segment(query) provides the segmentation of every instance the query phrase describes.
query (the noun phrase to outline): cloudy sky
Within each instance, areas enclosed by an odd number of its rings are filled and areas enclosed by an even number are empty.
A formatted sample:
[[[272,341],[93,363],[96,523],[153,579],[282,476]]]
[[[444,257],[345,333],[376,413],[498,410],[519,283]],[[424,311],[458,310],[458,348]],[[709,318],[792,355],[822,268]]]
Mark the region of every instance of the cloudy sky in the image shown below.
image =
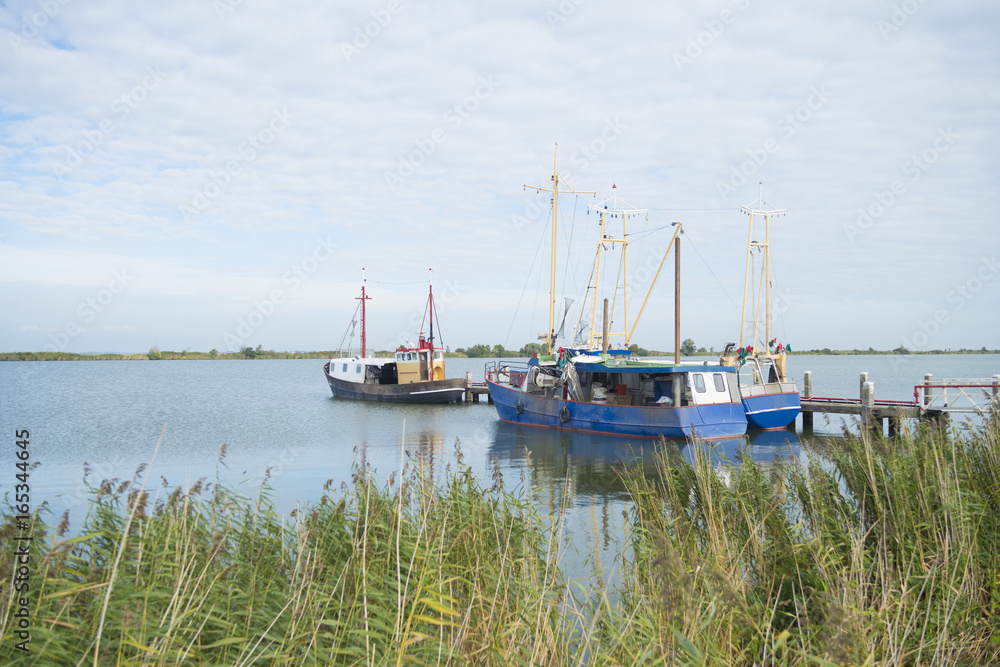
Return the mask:
[[[755,0],[674,3],[604,2],[596,0],[473,2],[188,0],[166,3],[65,0],[9,0],[0,11],[0,350],[116,351],[233,349],[245,344],[279,350],[334,349],[348,329],[364,266],[368,277],[370,344],[387,348],[418,329],[431,267],[444,342],[454,349],[481,342],[519,347],[547,328],[549,199],[522,186],[549,184],[556,147],[564,183],[587,194],[561,196],[556,292],[581,302],[595,248],[598,220],[585,207],[615,193],[648,213],[632,221],[629,265],[633,286],[646,288],[669,238],[670,222],[683,221],[682,336],[716,349],[738,337],[748,228],[739,206],[757,199],[760,180],[768,203],[788,212],[771,223],[777,337],[796,348],[1000,348],[1000,235],[997,230],[1000,87],[1000,7],[984,1],[892,0],[795,3]],[[673,348],[672,259],[631,342],[660,350]]]

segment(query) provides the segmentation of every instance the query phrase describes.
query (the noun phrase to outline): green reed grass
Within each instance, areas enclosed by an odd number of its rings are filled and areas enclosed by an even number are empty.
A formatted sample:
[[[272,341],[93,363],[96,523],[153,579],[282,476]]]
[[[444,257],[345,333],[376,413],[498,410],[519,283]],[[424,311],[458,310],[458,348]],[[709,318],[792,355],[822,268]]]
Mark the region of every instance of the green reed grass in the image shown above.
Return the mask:
[[[691,465],[670,445],[661,446],[655,472],[625,468],[621,478],[632,499],[618,555],[620,585],[606,592],[602,575],[572,591],[560,571],[563,507],[524,481],[517,494],[505,490],[497,470],[492,488],[484,488],[461,462],[438,481],[419,468],[407,468],[400,480],[378,487],[363,468],[339,489],[326,489],[319,502],[283,517],[275,513],[266,484],[250,499],[217,482],[196,484],[186,492],[107,480],[97,487],[79,536],[64,540],[65,525],[50,530],[36,519],[31,592],[33,609],[31,653],[14,652],[10,558],[0,559],[0,663],[42,665],[298,665],[302,664],[647,665],[980,665],[1000,663],[1000,424],[993,419],[966,437],[929,427],[903,438],[848,437],[831,445],[806,443],[807,459],[767,470],[749,460],[720,467],[701,443]],[[0,550],[12,553],[13,517],[6,511],[0,531]],[[594,546],[594,572],[600,574],[600,554]]]
[[[571,629],[559,609],[566,590],[555,561],[559,551],[530,503],[500,488],[482,489],[463,467],[437,485],[421,469],[410,470],[401,484],[376,487],[368,471],[360,469],[340,493],[327,491],[319,502],[286,520],[274,512],[266,486],[253,501],[218,483],[198,483],[186,493],[165,488],[141,492],[131,483],[105,482],[97,489],[79,537],[49,539],[40,523],[31,585],[33,610],[31,653],[13,651],[9,560],[0,561],[3,632],[0,660],[3,664],[179,665],[184,664],[255,665],[348,664],[565,664]],[[111,580],[114,585],[95,661],[103,598]],[[8,515],[0,541],[7,554],[15,530]]]
[[[835,445],[811,445],[808,465],[790,464],[768,472],[748,459],[738,467],[727,467],[728,485],[704,452],[690,466],[672,449],[661,450],[656,477],[627,471],[624,478],[634,500],[632,528],[634,560],[628,563],[621,606],[607,615],[592,643],[596,661],[623,664],[758,665],[980,665],[1000,663],[1000,426],[992,419],[970,437],[959,438],[945,430],[925,428],[910,437],[888,440],[850,435]]]

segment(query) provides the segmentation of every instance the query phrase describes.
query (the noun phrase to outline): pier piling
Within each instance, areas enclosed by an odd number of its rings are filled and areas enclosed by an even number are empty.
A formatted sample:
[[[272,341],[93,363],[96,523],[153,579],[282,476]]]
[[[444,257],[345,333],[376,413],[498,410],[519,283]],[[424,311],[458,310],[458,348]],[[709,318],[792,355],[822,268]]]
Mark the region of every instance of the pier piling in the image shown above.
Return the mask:
[[[813,397],[812,371],[805,371],[804,376],[802,398],[808,399]],[[810,412],[802,411],[802,428],[804,432],[811,432],[813,428],[813,412],[809,411]]]
[[[876,417],[875,412],[875,396],[874,383],[867,380],[869,374],[861,373],[861,400],[862,408],[861,415],[862,427],[868,430],[872,433],[882,434],[882,422],[880,417]]]
[[[488,404],[493,404],[493,399],[485,382],[473,382],[473,372],[466,372],[466,387],[464,397],[465,402],[479,403],[481,396],[486,396]]]

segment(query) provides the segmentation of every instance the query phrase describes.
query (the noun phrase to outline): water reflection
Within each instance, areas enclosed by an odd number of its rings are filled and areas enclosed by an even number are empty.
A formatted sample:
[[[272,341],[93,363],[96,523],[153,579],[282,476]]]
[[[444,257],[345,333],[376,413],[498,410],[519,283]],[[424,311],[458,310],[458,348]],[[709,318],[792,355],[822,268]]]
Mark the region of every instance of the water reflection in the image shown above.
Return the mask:
[[[445,454],[445,434],[440,431],[424,431],[412,434],[407,434],[404,441],[406,452],[410,459],[418,462],[424,467],[433,473],[437,473],[442,466],[446,466],[453,458],[452,452]]]
[[[724,482],[730,476],[724,465],[738,467],[747,457],[765,469],[775,469],[774,483],[780,495],[785,492],[780,463],[798,457],[803,449],[798,435],[791,431],[754,431],[741,438],[693,444],[683,440],[638,440],[587,433],[570,432],[497,422],[488,449],[488,465],[499,467],[507,475],[519,475],[529,489],[540,512],[562,516],[563,542],[567,550],[562,557],[561,566],[570,579],[585,582],[588,587],[598,586],[614,599],[614,588],[621,576],[618,558],[630,558],[629,529],[629,507],[632,502],[619,473],[626,465],[638,466],[650,480],[657,475],[656,456],[663,447],[675,448],[687,461],[693,462],[697,451],[706,452]],[[509,489],[517,484],[509,476],[504,482]]]
[[[745,437],[694,443],[683,440],[641,440],[633,442],[625,438],[538,428],[502,422],[498,426],[489,453],[491,461],[498,461],[503,468],[529,470],[534,486],[556,488],[570,495],[575,504],[587,504],[594,495],[619,500],[628,500],[619,472],[625,465],[640,466],[646,476],[656,475],[655,463],[656,453],[662,447],[674,447],[688,462],[693,462],[697,449],[707,454],[714,465],[720,468],[725,464],[737,467],[748,457],[766,469],[774,469],[780,462],[798,458],[803,446],[796,432],[787,430],[773,431],[751,431]]]

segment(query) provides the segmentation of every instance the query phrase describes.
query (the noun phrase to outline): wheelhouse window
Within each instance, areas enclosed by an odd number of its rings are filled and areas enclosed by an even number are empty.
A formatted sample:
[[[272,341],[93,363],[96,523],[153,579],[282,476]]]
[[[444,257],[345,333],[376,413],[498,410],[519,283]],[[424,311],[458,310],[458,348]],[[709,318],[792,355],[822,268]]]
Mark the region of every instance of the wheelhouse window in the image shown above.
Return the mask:
[[[438,351],[435,351],[434,356],[435,360],[442,360],[443,358],[442,352]]]
[[[362,369],[362,367],[360,364],[356,366],[356,371],[357,373],[361,373]]]
[[[707,390],[703,374],[697,373],[699,374],[693,374],[693,378],[696,391],[699,393],[705,393]]]
[[[726,390],[724,378],[721,373],[714,373],[713,376],[716,390],[719,392],[725,392]]]
[[[347,372],[347,365],[345,362],[343,365],[343,372]]]

